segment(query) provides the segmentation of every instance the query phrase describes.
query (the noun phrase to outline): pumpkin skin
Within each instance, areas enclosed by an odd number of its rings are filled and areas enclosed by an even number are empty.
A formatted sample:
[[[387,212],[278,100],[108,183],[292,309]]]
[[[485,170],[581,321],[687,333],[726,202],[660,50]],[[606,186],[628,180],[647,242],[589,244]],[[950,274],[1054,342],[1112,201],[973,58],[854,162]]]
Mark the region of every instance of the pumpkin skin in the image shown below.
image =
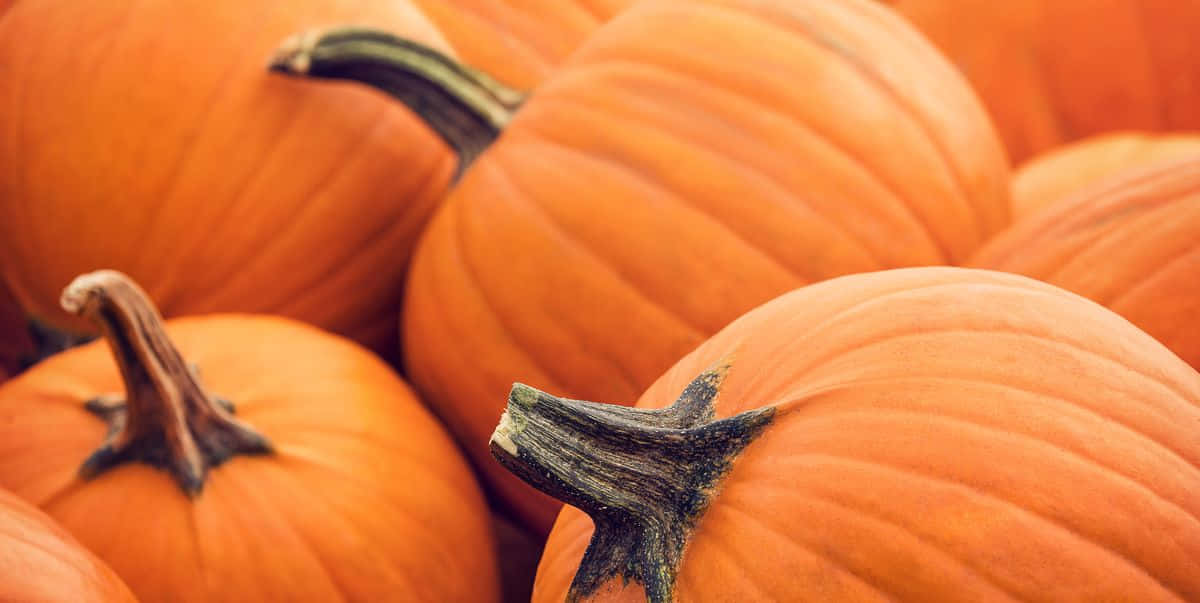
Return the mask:
[[[220,315],[169,320],[167,330],[186,358],[199,366],[206,386],[236,403],[238,417],[262,431],[276,447],[273,456],[236,456],[209,472],[203,491],[193,499],[185,495],[167,473],[142,463],[123,464],[86,482],[77,476],[80,464],[105,438],[106,424],[82,409],[82,401],[98,394],[121,391],[122,383],[105,342],[90,343],[48,358],[0,388],[0,484],[42,508],[106,561],[143,601],[497,601],[496,563],[482,494],[451,439],[387,366],[357,345],[294,321],[262,316]]]
[[[1120,174],[1081,191],[1017,223],[980,249],[970,262],[972,266],[1018,273],[1043,280],[1097,301],[1133,322],[1195,367],[1200,367],[1200,236],[1200,152],[1189,157],[1166,161]]]
[[[630,403],[669,365],[741,312],[796,286],[846,273],[965,260],[970,251],[1008,222],[1008,172],[1002,149],[979,103],[957,73],[906,23],[873,2],[845,1],[818,3],[653,0],[637,4],[601,28],[531,95],[496,142],[472,165],[431,222],[414,255],[402,318],[406,373],[467,449],[500,495],[534,528],[545,533],[559,505],[511,477],[489,458],[486,441],[514,379],[568,397]]]
[[[436,29],[407,1],[324,0],[245,2],[238,0],[174,0],[91,2],[51,0],[13,4],[0,25],[0,157],[0,263],[4,278],[30,316],[67,331],[87,329],[58,310],[58,293],[75,275],[101,267],[120,269],[142,284],[166,316],[230,311],[280,314],[310,322],[382,350],[393,351],[403,275],[416,236],[449,182],[455,163],[451,152],[409,111],[367,91],[345,87],[302,85],[266,72],[266,62],[279,42],[297,30],[330,23],[359,22],[394,29],[448,51]]]
[[[542,0],[511,3],[482,0],[415,0],[463,61],[516,88],[531,89],[548,76],[594,29],[631,4],[631,0]]]
[[[101,603],[137,601],[115,573],[45,514],[9,492],[0,489],[0,576],[0,601],[17,601]]]
[[[989,109],[1014,164],[1069,141],[1109,131],[1133,129],[1155,131],[1200,129],[1200,56],[1194,51],[1194,32],[1200,29],[1200,4],[1170,0],[1020,0],[1000,3],[983,0],[894,0],[888,3],[913,23],[961,69]]]
[[[734,462],[685,549],[676,590],[678,601],[776,600],[781,601],[1175,601],[1200,599],[1200,445],[1194,429],[1200,419],[1200,375],[1122,318],[1070,293],[1021,276],[958,268],[916,268],[849,276],[806,287],[770,302],[739,318],[668,370],[638,401],[639,408],[662,408],[696,375],[732,354],[732,365],[715,402],[718,418],[769,405],[777,406],[773,423]],[[573,507],[565,507],[551,533],[539,569],[533,601],[561,601],[591,534],[591,520]],[[612,584],[595,601],[644,601],[639,586]]]
[[[1200,136],[1188,134],[1159,134],[1136,132],[1120,132],[1093,137],[1063,146],[1030,160],[1014,172],[1012,183],[1013,219],[1018,221],[1055,202],[1106,177],[1134,168],[1178,157],[1200,154]]]

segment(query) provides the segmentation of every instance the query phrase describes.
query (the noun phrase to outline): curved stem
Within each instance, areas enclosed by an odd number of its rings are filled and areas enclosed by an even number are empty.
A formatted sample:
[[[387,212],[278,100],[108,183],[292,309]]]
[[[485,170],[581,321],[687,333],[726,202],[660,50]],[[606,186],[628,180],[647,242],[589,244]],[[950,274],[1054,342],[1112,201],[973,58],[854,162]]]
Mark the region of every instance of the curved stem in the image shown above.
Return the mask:
[[[650,602],[672,601],[675,579],[685,545],[699,517],[706,510],[736,456],[768,426],[775,415],[773,406],[714,421],[713,403],[729,366],[726,362],[697,376],[672,406],[656,411],[559,398],[519,383],[513,386],[506,409],[490,442],[491,452],[504,466],[535,487],[587,512],[596,528],[567,597],[578,601],[617,577],[640,582]]]
[[[491,144],[507,124],[526,96],[524,92],[507,87],[484,73],[461,64],[454,59],[424,45],[381,31],[355,27],[341,27],[300,33],[284,41],[269,64],[270,70],[290,75],[358,81],[378,89],[401,101],[426,122],[459,156],[459,173],[466,169],[481,152]]]
[[[62,293],[61,304],[64,309],[94,322],[108,341],[124,380],[126,398],[110,395],[87,401],[87,408],[108,421],[111,429],[105,442],[81,465],[80,474],[88,479],[126,461],[143,461],[170,471],[184,491],[191,496],[200,493],[208,470],[236,454],[264,454],[273,451],[269,441],[252,427],[234,418],[232,404],[210,394],[199,382],[196,368],[188,365],[166,335],[161,318],[145,293],[128,277],[116,271],[104,270],[77,277]]]

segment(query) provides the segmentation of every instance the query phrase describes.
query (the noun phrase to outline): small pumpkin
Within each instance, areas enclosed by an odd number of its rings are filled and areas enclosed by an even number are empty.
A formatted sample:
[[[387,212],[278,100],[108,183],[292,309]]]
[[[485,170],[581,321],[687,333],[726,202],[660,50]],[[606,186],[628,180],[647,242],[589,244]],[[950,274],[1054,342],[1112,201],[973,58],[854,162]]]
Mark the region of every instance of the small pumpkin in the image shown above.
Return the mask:
[[[912,268],[841,277],[791,292],[742,316],[678,362],[648,389],[634,408],[567,400],[517,384],[490,444],[500,462],[566,501],[541,559],[532,601],[970,601],[1195,601],[1200,593],[1200,375],[1158,342],[1115,314],[1074,294],[1022,276],[959,268]]]
[[[1106,178],[1139,166],[1151,164],[1172,158],[1200,154],[1200,134],[1160,134],[1140,132],[1119,132],[1091,137],[1055,149],[1032,159],[1021,166],[1014,172],[1012,182],[1013,218],[1018,221],[1053,203]]]
[[[1133,322],[1195,367],[1200,367],[1200,152],[1192,155],[1130,170],[1082,190],[1018,222],[981,248],[968,264],[973,266],[1018,273],[1043,280],[1097,301]]]
[[[142,601],[493,601],[498,599],[496,561],[482,493],[453,442],[402,381],[377,357],[347,340],[285,318],[245,315],[216,315],[182,318],[163,325],[144,292],[119,272],[102,271],[77,278],[63,293],[63,306],[99,323],[109,343],[99,341],[56,354],[0,387],[0,484],[46,511],[112,567]]]
[[[889,0],[891,6],[925,34],[963,72],[986,105],[1015,164],[1070,141],[1110,131],[1125,130],[1160,131],[1200,129],[1200,53],[1195,52],[1195,32],[1200,30],[1200,3],[1174,0],[1014,0],[999,2],[988,0]]]
[[[383,33],[344,29],[309,35],[276,58],[276,68],[286,72],[365,80],[411,103],[434,122],[468,130],[489,123],[502,133],[466,172],[418,243],[402,313],[406,372],[475,458],[503,499],[543,533],[559,506],[492,467],[482,445],[513,377],[572,396],[631,402],[662,370],[738,314],[790,288],[838,275],[898,266],[956,263],[1008,222],[1008,166],[985,112],[958,73],[906,23],[872,1],[848,0],[828,2],[650,0],[635,5],[602,27],[527,99],[514,97],[475,71]]]
[[[7,491],[0,490],[0,577],[0,600],[11,602],[77,603],[132,603],[137,600],[114,572],[44,513]]]

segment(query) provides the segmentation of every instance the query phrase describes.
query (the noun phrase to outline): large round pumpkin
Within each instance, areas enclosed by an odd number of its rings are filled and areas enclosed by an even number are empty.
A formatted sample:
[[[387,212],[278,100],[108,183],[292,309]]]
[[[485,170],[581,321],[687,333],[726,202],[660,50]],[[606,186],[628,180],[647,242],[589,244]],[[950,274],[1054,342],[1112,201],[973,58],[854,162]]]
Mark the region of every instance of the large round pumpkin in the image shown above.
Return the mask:
[[[65,603],[132,603],[137,600],[111,569],[81,545],[47,515],[9,492],[0,489],[0,577],[0,601],[10,602]]]
[[[1200,374],[1118,315],[1061,289],[1017,275],[958,268],[915,268],[849,276],[799,289],[745,314],[677,363],[647,390],[634,409],[563,400],[517,384],[492,444],[499,459],[575,502],[559,516],[541,560],[533,601],[563,601],[567,593],[595,601],[1108,601],[1200,601]]]
[[[279,41],[299,28],[348,21],[395,29],[443,49],[449,49],[434,28],[410,1],[318,0],[175,0],[80,2],[70,0],[16,2],[0,22],[0,180],[0,270],[20,302],[33,317],[71,331],[87,327],[57,310],[58,291],[75,275],[102,267],[118,268],[139,280],[167,316],[222,311],[267,312],[302,319],[383,349],[394,341],[403,274],[415,237],[446,188],[455,166],[452,154],[407,110],[363,89],[307,86],[267,73],[266,62]]]
[[[1200,53],[1196,52],[1195,32],[1200,30],[1200,3],[1184,0],[892,0],[888,2],[933,41],[968,78],[989,110],[1014,162],[1075,139],[1113,130],[1200,130]]]
[[[1008,222],[1007,167],[1002,148],[977,100],[954,69],[908,25],[875,2],[856,0],[826,2],[649,0],[637,4],[601,28],[522,104],[497,140],[473,163],[421,239],[408,284],[403,323],[405,367],[427,400],[444,418],[505,498],[544,531],[558,507],[492,467],[483,443],[510,382],[517,378],[569,396],[631,402],[663,369],[741,312],[795,286],[851,272],[964,260],[977,245]],[[344,68],[346,55],[378,43],[386,46],[363,64],[395,63],[406,75],[388,79],[366,69],[351,74],[395,91],[428,56],[398,61],[410,45],[339,30],[311,40],[311,49],[289,58],[296,71]],[[457,82],[424,101],[430,114],[503,115],[504,102],[489,113],[474,108],[487,94],[461,94],[472,82]],[[442,62],[426,78],[464,72]],[[463,96],[459,104],[447,103],[446,94]],[[404,99],[415,89],[400,87]]]
[[[1022,165],[1014,172],[1012,180],[1013,221],[1018,221],[1092,184],[1133,168],[1155,163],[1173,158],[1200,154],[1200,134],[1159,134],[1139,132],[1120,132],[1091,137],[1060,147],[1034,158]]]
[[[218,315],[177,319],[164,329],[138,289],[118,274],[103,272],[77,279],[64,294],[64,304],[102,323],[110,343],[96,342],[52,356],[0,387],[0,485],[41,507],[107,562],[143,601],[489,601],[497,599],[496,560],[481,491],[452,440],[385,363],[353,343],[289,319],[244,315]],[[126,404],[111,396],[124,391]]]
[[[1043,280],[1095,300],[1130,320],[1196,367],[1200,369],[1200,152],[1190,156],[1133,169],[1080,191],[1015,224],[980,249],[969,263],[974,266],[1019,273]]]

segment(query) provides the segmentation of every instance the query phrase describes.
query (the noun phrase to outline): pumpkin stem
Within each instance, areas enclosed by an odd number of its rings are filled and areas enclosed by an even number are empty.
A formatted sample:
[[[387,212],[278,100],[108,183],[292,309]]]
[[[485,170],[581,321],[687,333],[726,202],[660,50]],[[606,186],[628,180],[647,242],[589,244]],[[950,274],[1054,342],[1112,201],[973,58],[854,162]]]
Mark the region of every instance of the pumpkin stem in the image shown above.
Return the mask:
[[[499,462],[534,487],[586,512],[594,521],[595,531],[570,588],[568,601],[584,598],[612,579],[634,580],[642,584],[648,600],[655,603],[672,600],[676,573],[688,538],[736,456],[769,425],[775,413],[772,407],[750,411],[726,419],[714,420],[713,402],[729,366],[723,362],[694,379],[671,407],[649,410],[560,398],[519,383],[514,384],[501,420],[490,440],[490,449]]]
[[[290,75],[357,81],[383,91],[405,104],[432,128],[459,156],[458,174],[464,171],[497,137],[526,97],[524,92],[508,87],[482,72],[461,64],[453,58],[426,46],[385,32],[360,27],[340,27],[307,31],[293,36],[283,42],[269,64],[270,70]]]
[[[166,334],[161,317],[143,290],[124,274],[109,269],[78,276],[62,293],[61,307],[94,322],[110,344],[125,385],[125,397],[106,395],[87,401],[86,408],[107,421],[111,429],[105,441],[83,464],[79,473],[88,479],[126,461],[142,461],[169,471],[189,497],[201,492],[208,470],[236,454],[265,454],[273,451],[270,442],[255,429],[233,417],[233,404],[209,394],[199,381],[197,368],[186,363]]]

